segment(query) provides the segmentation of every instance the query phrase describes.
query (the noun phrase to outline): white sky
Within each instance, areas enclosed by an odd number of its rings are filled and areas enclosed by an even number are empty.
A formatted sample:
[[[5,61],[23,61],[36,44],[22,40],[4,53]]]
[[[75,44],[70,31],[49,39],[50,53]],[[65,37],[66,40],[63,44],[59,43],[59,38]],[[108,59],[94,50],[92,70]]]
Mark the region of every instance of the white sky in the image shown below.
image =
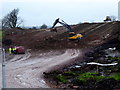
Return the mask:
[[[120,0],[2,0],[1,3],[2,7],[0,7],[0,18],[1,18],[11,11],[15,8],[19,8],[19,15],[24,21],[24,26],[41,26],[42,24],[46,24],[52,26],[53,23],[55,19],[59,17],[60,18],[67,22],[69,24],[76,24],[80,22],[93,22],[103,21],[104,18],[105,20],[105,16],[109,15],[113,15],[118,17],[118,1]]]

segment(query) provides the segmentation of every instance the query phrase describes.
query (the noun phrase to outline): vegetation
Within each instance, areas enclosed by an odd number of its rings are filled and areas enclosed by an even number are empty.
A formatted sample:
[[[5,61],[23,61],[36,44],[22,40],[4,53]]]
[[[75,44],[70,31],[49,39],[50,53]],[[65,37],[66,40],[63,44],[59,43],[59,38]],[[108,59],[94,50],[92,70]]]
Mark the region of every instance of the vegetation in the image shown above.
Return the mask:
[[[2,36],[2,30],[0,30],[0,42],[2,39],[3,34]]]
[[[117,73],[112,76],[115,80],[120,81],[120,73]]]
[[[47,25],[45,24],[44,24],[39,28],[42,29],[47,29]]]
[[[17,8],[18,9],[14,9],[9,13],[2,19],[2,29],[9,29],[18,27],[18,26],[24,21],[20,19],[22,18],[18,17],[19,9]]]
[[[112,59],[116,60],[120,60],[120,57],[112,57],[110,56],[108,57],[111,61]]]
[[[60,74],[56,77],[60,82],[67,83],[67,80],[65,76]]]
[[[106,19],[103,21],[116,21],[116,16],[106,16]]]
[[[95,73],[88,72],[80,74],[76,73],[77,72],[64,72],[63,74],[59,74],[55,76],[58,81],[64,83],[69,83],[67,82],[71,79],[73,79],[72,83],[75,84],[79,85],[77,84],[81,83],[79,84],[83,83],[84,84],[91,82],[89,81],[95,81],[96,83],[101,81],[113,78],[114,79],[117,81],[120,81],[120,73],[117,73],[110,76],[103,76],[98,73],[95,72]],[[67,75],[65,74],[67,73]]]
[[[87,82],[89,80],[96,80],[97,82],[104,79],[114,78],[110,76],[102,76],[97,74],[99,73],[93,73],[87,72],[79,75],[79,80],[84,81],[82,82]]]

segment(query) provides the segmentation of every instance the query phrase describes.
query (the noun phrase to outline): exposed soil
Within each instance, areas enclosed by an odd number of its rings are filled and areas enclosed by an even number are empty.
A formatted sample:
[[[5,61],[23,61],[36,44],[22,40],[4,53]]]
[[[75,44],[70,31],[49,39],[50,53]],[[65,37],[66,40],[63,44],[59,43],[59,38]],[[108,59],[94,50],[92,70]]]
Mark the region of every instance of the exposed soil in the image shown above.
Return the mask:
[[[120,88],[120,52],[117,50],[120,50],[120,48],[118,48],[115,50],[111,50],[111,48],[114,48],[118,46],[118,44],[115,44],[110,46],[110,43],[108,43],[101,46],[102,47],[95,48],[92,50],[87,51],[84,55],[85,56],[82,60],[81,58],[78,57],[77,63],[73,64],[70,66],[65,67],[56,71],[57,70],[55,70],[51,72],[44,73],[44,77],[46,78],[47,82],[51,87],[56,88],[71,88],[84,90],[88,89],[99,90],[119,90]],[[118,63],[117,65],[113,66],[103,66],[105,67],[99,66],[98,71],[97,70],[97,66],[95,65],[87,65],[88,62],[93,62],[105,64],[112,63],[114,62]],[[84,75],[85,76],[81,79],[78,79],[83,75],[81,74],[87,74],[86,76]],[[97,80],[94,78],[105,78],[103,79]],[[91,73],[92,73],[97,73],[93,75],[95,76],[91,76],[90,78]],[[87,73],[90,73],[89,75],[89,77]],[[115,77],[111,77],[114,76],[115,74]],[[79,60],[81,59],[81,61]],[[116,78],[117,76],[117,80]]]
[[[46,83],[43,77],[43,73],[46,72],[47,72],[53,69],[56,70],[64,66],[65,63],[70,62],[75,58],[79,56],[78,55],[82,52],[81,51],[69,49],[70,50],[67,50],[63,53],[61,53],[61,51],[52,52],[54,51],[49,52],[41,53],[37,54],[38,57],[30,57],[32,56],[31,53],[27,52],[26,54],[22,55],[15,55],[13,59],[8,60],[6,65],[7,66],[6,70],[7,74],[6,73],[7,77],[7,88],[47,88],[49,87]],[[42,57],[41,55],[42,54]]]
[[[106,23],[86,23],[82,24],[74,25],[72,27],[76,33],[80,33],[83,34],[83,37],[78,44],[78,41],[77,43],[73,41],[73,42],[68,41],[67,36],[68,38],[68,33],[66,29],[62,27],[56,27],[57,32],[50,32],[50,29],[42,30],[27,30],[21,29],[23,30],[17,29],[11,30],[7,30],[6,35],[8,35],[4,38],[3,43],[3,44],[7,44],[5,42],[6,39],[12,40],[12,45],[20,45],[24,46],[28,49],[37,50],[38,52],[38,49],[47,49],[45,50],[52,49],[57,49],[74,48],[86,48],[97,46],[102,44],[117,37],[119,33],[118,27],[120,23],[120,22],[110,22]]]
[[[63,72],[62,70],[66,70],[66,67],[71,67],[79,64],[80,63],[88,62],[93,61],[90,59],[91,57],[87,57],[85,53],[91,51],[91,52],[95,50],[100,50],[111,47],[115,47],[118,48],[120,44],[119,43],[118,37],[120,36],[119,30],[120,22],[116,21],[117,22],[112,22],[92,23],[85,23],[71,26],[74,30],[76,33],[80,33],[84,36],[83,37],[79,42],[73,41],[69,41],[67,37],[68,37],[68,31],[63,27],[56,27],[57,32],[51,32],[50,29],[40,30],[30,30],[20,29],[6,30],[6,35],[3,39],[3,46],[6,50],[6,52],[8,51],[8,47],[11,46],[23,46],[25,47],[27,51],[25,55],[12,55],[12,58],[8,53],[7,68],[7,76],[8,80],[7,85],[10,89],[11,87],[20,88],[34,88],[38,87],[47,88],[51,86],[51,87],[61,87],[61,84],[65,88],[69,86],[68,84],[64,85],[62,83],[56,84],[55,80],[51,82],[50,81],[54,79],[47,79],[47,85],[44,80],[43,73],[46,74],[48,73],[59,69]],[[80,70],[83,69],[83,71],[86,67],[82,67],[84,68],[80,68]],[[96,59],[95,58],[94,55],[92,54],[92,58]],[[88,67],[87,67],[88,72],[91,67]],[[115,81],[110,79],[109,82]],[[106,83],[106,81],[105,81],[101,83]],[[56,85],[54,86],[52,85],[54,84]],[[119,84],[118,86],[115,87],[119,87]]]

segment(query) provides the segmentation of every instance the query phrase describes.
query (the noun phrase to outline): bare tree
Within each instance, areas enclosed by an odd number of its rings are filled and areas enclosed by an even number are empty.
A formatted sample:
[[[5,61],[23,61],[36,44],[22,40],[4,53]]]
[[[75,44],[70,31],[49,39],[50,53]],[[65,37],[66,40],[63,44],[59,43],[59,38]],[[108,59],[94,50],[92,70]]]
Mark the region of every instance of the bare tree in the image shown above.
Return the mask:
[[[12,28],[15,28],[19,26],[23,21],[22,18],[21,20],[19,16],[18,18],[18,14],[19,10],[18,8],[16,9],[14,9],[2,19],[2,27],[3,29],[8,28],[6,29],[10,28],[8,29]]]

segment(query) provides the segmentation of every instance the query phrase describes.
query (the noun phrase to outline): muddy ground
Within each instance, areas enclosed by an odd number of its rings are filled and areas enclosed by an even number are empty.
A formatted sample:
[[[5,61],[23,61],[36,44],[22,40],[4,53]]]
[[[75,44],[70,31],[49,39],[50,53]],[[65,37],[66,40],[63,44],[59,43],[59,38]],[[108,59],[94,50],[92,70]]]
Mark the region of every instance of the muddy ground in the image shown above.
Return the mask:
[[[97,47],[84,53],[84,57],[83,60],[80,61],[78,60],[78,62],[70,66],[65,67],[56,71],[57,70],[50,72],[44,73],[44,77],[45,77],[47,82],[51,87],[56,88],[65,88],[69,89],[70,88],[84,90],[92,90],[90,89],[97,90],[119,90],[120,88],[120,54],[120,49],[118,46],[117,48],[118,44],[116,41],[116,44],[110,46],[110,43],[105,44],[99,47]],[[86,64],[90,62],[93,62],[105,64],[112,63],[116,62],[117,64],[118,65],[108,66],[99,66],[97,71],[97,66],[95,65],[88,65]],[[116,48],[116,50],[111,50],[111,48]],[[78,79],[81,77],[82,77],[82,79]],[[98,81],[98,78],[102,78],[100,79]],[[93,74],[93,76],[90,75]],[[112,76],[116,75],[115,76],[115,77]],[[84,77],[83,75],[84,73]]]
[[[70,49],[68,49],[63,52],[59,51],[51,51],[42,53],[38,53],[37,56],[37,57],[32,56],[33,53],[27,52],[25,53],[27,54],[21,55],[16,55],[11,59],[6,62],[6,72],[7,88],[49,88],[49,87],[46,83],[43,77],[43,72],[47,72],[53,69],[55,70],[59,69],[59,68],[64,66],[65,63],[72,62],[73,59],[77,57],[78,57],[78,55],[82,53],[80,50]]]
[[[11,88],[43,88],[56,87],[63,88],[61,87],[67,88],[72,88],[73,86],[74,85],[69,85],[71,87],[68,87],[68,83],[66,85],[61,83],[61,82],[55,86],[52,85],[57,82],[56,81],[49,76],[50,78],[46,80],[43,75],[50,72],[58,70],[62,71],[61,75],[66,69],[68,70],[67,66],[68,67],[73,67],[73,68],[77,65],[78,67],[80,63],[91,62],[89,61],[93,61],[98,58],[97,57],[95,53],[90,57],[86,56],[87,51],[88,52],[94,52],[96,49],[101,51],[103,48],[106,49],[110,48],[119,47],[119,27],[120,22],[116,21],[117,22],[111,22],[91,23],[85,23],[71,26],[74,30],[76,33],[80,33],[84,36],[83,37],[79,42],[73,41],[69,41],[67,37],[68,37],[68,30],[63,27],[56,27],[57,32],[51,32],[50,29],[40,30],[34,30],[18,29],[6,30],[5,35],[3,39],[3,46],[6,50],[7,53],[8,51],[8,47],[11,46],[24,46],[26,49],[26,54],[22,55],[11,55],[7,54],[6,70],[7,76],[7,87]],[[84,70],[85,68],[86,67],[81,68]],[[49,80],[53,80],[52,82],[50,81],[49,83]],[[86,70],[90,71],[89,68]]]

